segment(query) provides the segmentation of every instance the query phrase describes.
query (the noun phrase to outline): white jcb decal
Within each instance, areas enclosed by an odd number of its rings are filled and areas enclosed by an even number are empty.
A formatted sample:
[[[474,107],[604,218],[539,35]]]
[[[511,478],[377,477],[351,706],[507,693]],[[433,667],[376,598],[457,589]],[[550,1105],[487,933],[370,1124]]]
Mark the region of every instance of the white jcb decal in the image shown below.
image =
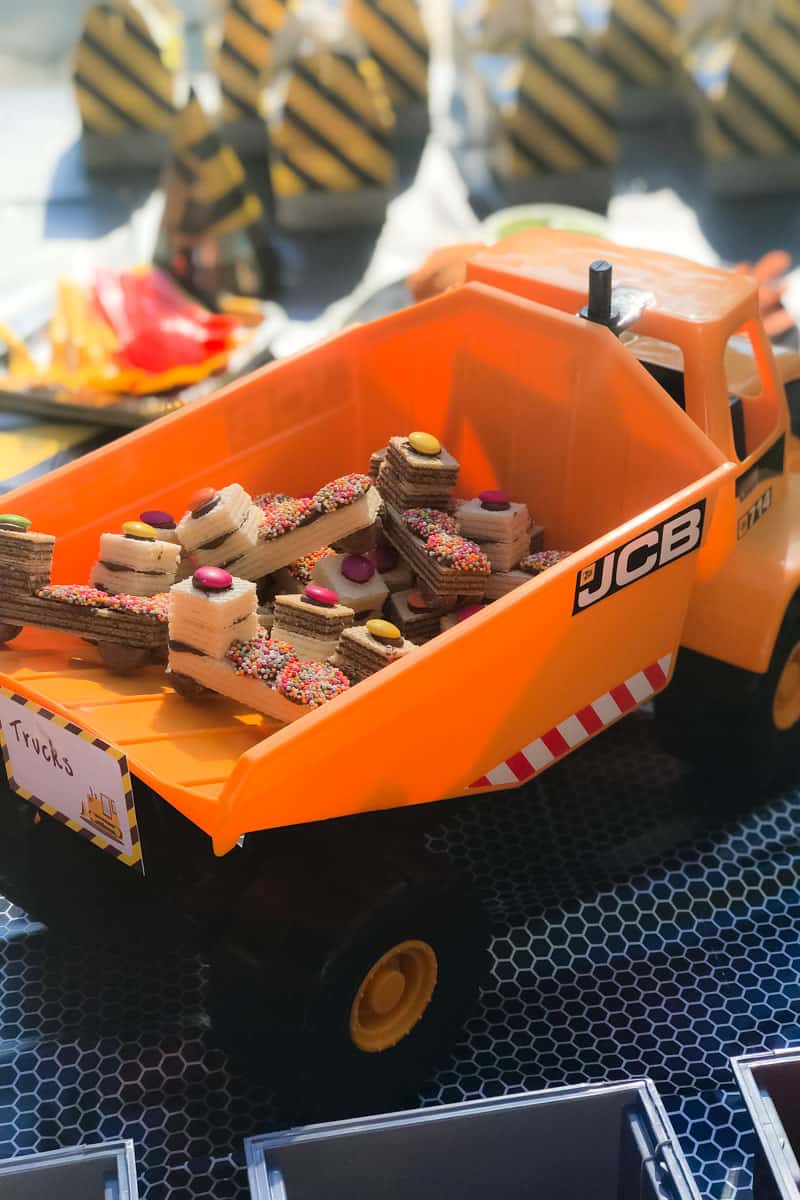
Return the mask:
[[[705,513],[705,499],[641,534],[578,572],[573,613],[578,613],[659,569],[697,549],[701,543]]]

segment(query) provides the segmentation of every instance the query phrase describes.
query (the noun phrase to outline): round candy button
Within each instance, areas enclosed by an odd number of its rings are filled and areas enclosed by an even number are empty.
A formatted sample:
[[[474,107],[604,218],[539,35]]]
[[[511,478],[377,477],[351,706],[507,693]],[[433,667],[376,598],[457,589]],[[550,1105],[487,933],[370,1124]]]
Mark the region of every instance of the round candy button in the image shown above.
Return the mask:
[[[505,511],[511,508],[511,504],[506,494],[501,490],[486,490],[479,493],[478,498],[482,508],[488,511]]]
[[[205,487],[196,491],[190,498],[188,503],[188,507],[193,517],[198,517],[203,515],[212,508],[217,498],[217,494],[215,489],[209,487]]]
[[[0,529],[22,533],[27,532],[31,525],[31,520],[18,514],[4,513],[0,515]]]
[[[157,530],[150,525],[141,521],[128,521],[122,524],[122,532],[125,536],[136,540],[149,541],[157,540]]]
[[[225,591],[231,588],[233,584],[233,576],[222,568],[211,566],[203,566],[194,571],[192,578],[193,586],[202,592],[213,593]]]
[[[410,590],[406,598],[406,602],[408,607],[411,612],[420,613],[429,611],[435,605],[428,601],[420,590]]]
[[[341,573],[343,577],[352,582],[361,584],[366,583],[375,575],[375,566],[367,557],[359,555],[348,555],[341,563]]]
[[[175,529],[175,520],[171,514],[161,510],[146,510],[140,514],[140,520],[156,529]]]
[[[441,445],[438,439],[427,432],[416,431],[409,434],[407,440],[411,449],[420,454],[427,456],[435,456],[441,453]]]
[[[397,626],[390,622],[379,618],[374,618],[367,621],[365,626],[367,633],[381,643],[389,645],[401,645],[403,641],[403,637]]]
[[[399,561],[399,556],[397,551],[391,546],[378,546],[369,552],[368,557],[380,574],[388,572],[396,567]]]
[[[303,599],[312,604],[321,607],[333,607],[337,605],[339,601],[338,595],[332,590],[322,586],[313,584],[309,584],[304,589],[302,596]]]
[[[481,604],[471,604],[469,605],[465,605],[456,610],[455,615],[457,621],[460,622],[482,611],[485,605]]]

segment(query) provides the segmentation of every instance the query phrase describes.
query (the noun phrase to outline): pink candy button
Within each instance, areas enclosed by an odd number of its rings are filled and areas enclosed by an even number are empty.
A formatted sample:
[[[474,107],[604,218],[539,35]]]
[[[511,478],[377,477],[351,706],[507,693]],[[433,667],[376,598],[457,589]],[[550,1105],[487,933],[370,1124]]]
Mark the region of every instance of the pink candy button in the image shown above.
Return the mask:
[[[203,566],[194,571],[192,579],[193,586],[203,592],[220,592],[230,589],[233,584],[233,576],[224,569],[213,566]]]
[[[484,509],[491,511],[503,511],[510,509],[510,501],[507,495],[501,490],[486,490],[479,493],[478,499]]]
[[[315,605],[323,607],[332,607],[337,605],[339,601],[338,595],[332,590],[319,585],[309,584],[304,589],[303,594],[303,599]]]

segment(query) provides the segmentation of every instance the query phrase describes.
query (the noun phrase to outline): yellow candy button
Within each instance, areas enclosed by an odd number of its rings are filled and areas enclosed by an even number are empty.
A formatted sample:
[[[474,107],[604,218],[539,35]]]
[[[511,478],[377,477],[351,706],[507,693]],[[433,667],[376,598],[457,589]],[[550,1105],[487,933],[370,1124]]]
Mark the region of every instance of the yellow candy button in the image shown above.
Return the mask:
[[[397,626],[392,623],[382,619],[373,618],[367,621],[365,627],[367,632],[379,641],[386,641],[391,642],[402,641],[402,635]]]
[[[139,521],[127,521],[122,526],[122,533],[127,536],[141,540],[156,540],[158,536],[156,529],[146,523]]]
[[[429,456],[433,456],[438,455],[441,451],[441,445],[438,439],[429,433],[417,431],[409,434],[407,440],[410,447],[418,453]]]

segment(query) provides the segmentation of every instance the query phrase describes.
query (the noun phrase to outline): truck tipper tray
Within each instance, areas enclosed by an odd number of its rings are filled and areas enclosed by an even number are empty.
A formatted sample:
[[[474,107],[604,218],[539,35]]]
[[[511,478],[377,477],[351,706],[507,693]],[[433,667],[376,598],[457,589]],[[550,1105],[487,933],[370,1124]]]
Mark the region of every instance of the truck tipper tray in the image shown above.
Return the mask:
[[[237,481],[250,491],[279,490],[299,495],[348,470],[366,470],[371,453],[395,434],[422,428],[436,435],[461,464],[459,495],[502,486],[546,527],[549,546],[573,552],[563,561],[406,658],[289,726],[281,726],[218,697],[194,704],[176,694],[158,665],[124,680],[110,676],[87,645],[68,635],[27,630],[0,653],[0,685],[103,739],[126,756],[129,770],[212,836],[215,850],[224,854],[244,832],[517,785],[667,685],[696,573],[714,571],[731,539],[732,466],[607,329],[476,282],[427,303],[342,334],[295,358],[271,365],[212,397],[7,496],[5,504],[56,536],[53,582],[85,580],[101,533],[151,507],[181,512],[194,489]]]

